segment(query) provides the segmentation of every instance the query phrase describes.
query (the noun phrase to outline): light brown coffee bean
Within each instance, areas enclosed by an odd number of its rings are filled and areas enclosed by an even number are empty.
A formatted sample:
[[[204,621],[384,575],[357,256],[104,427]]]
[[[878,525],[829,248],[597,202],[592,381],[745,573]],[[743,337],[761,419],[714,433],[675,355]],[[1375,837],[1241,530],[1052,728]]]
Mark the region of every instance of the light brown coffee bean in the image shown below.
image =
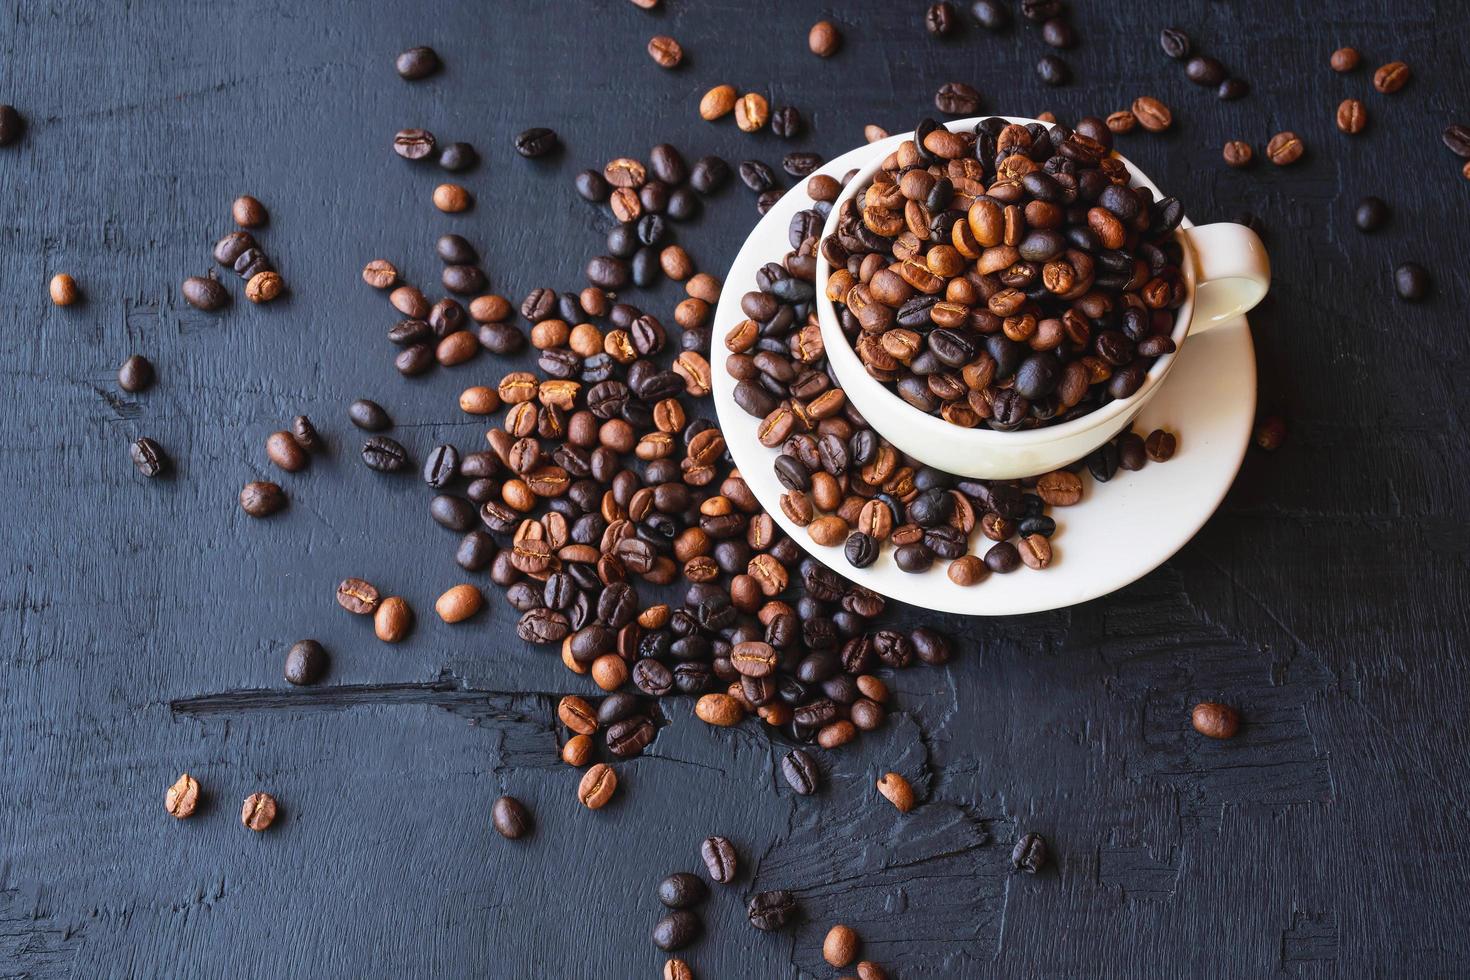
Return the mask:
[[[391,596],[382,600],[374,613],[374,625],[375,635],[385,643],[400,643],[411,631],[414,619],[412,610],[407,601],[401,597]]]
[[[1304,146],[1300,139],[1294,132],[1284,131],[1272,137],[1267,146],[1267,155],[1273,164],[1280,166],[1290,165],[1300,160],[1304,152]]]
[[[264,831],[275,821],[278,810],[276,801],[269,793],[257,792],[246,798],[242,807],[241,816],[242,823],[249,829],[256,832]]]
[[[60,273],[53,276],[49,283],[49,296],[54,305],[64,307],[72,305],[80,298],[80,291],[74,278],[70,274]]]
[[[1131,108],[1132,113],[1143,128],[1151,132],[1164,132],[1172,126],[1172,114],[1168,107],[1155,98],[1145,96],[1136,99]]]
[[[688,963],[681,959],[675,958],[666,961],[663,970],[663,980],[694,980],[694,973]]]
[[[901,775],[895,772],[888,772],[876,782],[877,787],[880,793],[901,812],[906,813],[910,811],[915,804],[915,798],[913,790],[909,782]]]
[[[989,576],[989,569],[981,558],[975,555],[965,555],[951,562],[947,569],[947,574],[950,580],[959,586],[971,586],[977,584]]]
[[[467,210],[473,205],[473,198],[469,190],[461,185],[450,183],[444,183],[437,186],[433,191],[432,198],[434,206],[445,213],[459,213]]]
[[[726,115],[734,110],[737,97],[737,92],[733,85],[722,84],[708,90],[701,99],[699,110],[700,117],[707,121],[713,121]]]
[[[810,51],[819,57],[826,58],[832,56],[840,47],[842,38],[839,30],[835,24],[830,21],[823,20],[817,22],[810,28],[808,36],[808,43]]]
[[[1358,51],[1351,47],[1342,47],[1333,52],[1330,59],[1330,64],[1333,70],[1340,73],[1350,72],[1356,69],[1360,63],[1361,57]]]
[[[667,69],[676,68],[682,60],[683,54],[681,46],[674,38],[664,35],[656,35],[648,41],[647,50],[650,58],[661,67]]]
[[[888,974],[882,967],[870,961],[860,961],[856,966],[856,974],[857,980],[889,980]]]
[[[744,718],[744,711],[740,703],[728,694],[710,693],[700,697],[696,703],[695,712],[699,719],[711,725],[726,727],[736,725]]]
[[[264,225],[268,220],[268,212],[262,202],[250,195],[243,195],[236,198],[232,205],[232,217],[238,225],[244,228],[255,228]]]
[[[1051,506],[1071,506],[1081,501],[1083,490],[1082,482],[1077,475],[1064,470],[1059,470],[1044,474],[1038,478],[1036,489],[1037,493],[1045,503]]]
[[[813,520],[806,529],[813,542],[819,545],[830,546],[840,545],[845,541],[850,529],[848,523],[842,518],[834,514],[828,514]]]
[[[557,711],[559,720],[570,730],[578,734],[591,735],[597,731],[598,725],[595,709],[583,698],[570,694],[560,700]]]
[[[388,289],[397,283],[399,276],[398,270],[392,263],[385,259],[375,259],[368,262],[363,269],[362,278],[370,286],[377,289]]]
[[[581,779],[577,791],[578,800],[589,809],[599,809],[608,803],[616,791],[618,781],[615,771],[605,763],[598,763],[589,768]]]
[[[276,514],[287,506],[288,500],[283,490],[279,485],[269,481],[251,481],[242,488],[239,497],[241,508],[248,515],[254,518],[264,518]]]
[[[200,794],[199,782],[187,773],[183,773],[167,790],[165,802],[168,813],[177,819],[189,818],[196,810]]]
[[[838,968],[845,967],[855,959],[859,943],[859,937],[855,930],[844,924],[838,924],[831,927],[825,936],[822,947],[823,957],[829,965]]]
[[[258,304],[268,303],[279,297],[284,290],[284,282],[281,276],[273,271],[263,271],[255,274],[248,280],[245,290],[246,297],[250,302]]]
[[[1231,140],[1224,145],[1223,156],[1226,163],[1233,168],[1242,168],[1248,166],[1253,160],[1253,149],[1249,143],[1239,140]]]
[[[585,765],[590,761],[594,748],[591,736],[586,734],[575,734],[562,746],[561,757],[566,764],[579,768]]]
[[[484,596],[474,584],[462,583],[452,587],[440,595],[435,604],[436,612],[444,622],[452,624],[461,622],[475,615],[484,606]]]
[[[1342,100],[1336,112],[1336,123],[1339,130],[1346,134],[1356,134],[1362,132],[1367,124],[1367,115],[1365,106],[1360,100],[1353,98]]]
[[[1104,123],[1111,133],[1122,135],[1132,131],[1138,125],[1138,120],[1131,110],[1122,110],[1108,114]]]
[[[1052,551],[1049,539],[1040,534],[1032,534],[1020,539],[1016,546],[1022,560],[1030,569],[1044,569],[1050,565],[1052,558]]]
[[[1398,92],[1406,85],[1410,78],[1410,70],[1406,63],[1398,60],[1384,65],[1375,71],[1373,78],[1373,86],[1379,93],[1390,94]]]
[[[468,414],[481,415],[491,415],[501,407],[501,402],[497,391],[491,387],[481,385],[465,389],[459,396],[459,408]]]
[[[737,125],[743,132],[755,132],[764,127],[769,117],[769,108],[766,98],[756,93],[747,93],[739,98],[734,107]]]
[[[284,431],[278,431],[270,434],[267,438],[265,446],[267,456],[276,466],[288,472],[298,472],[306,467],[309,461],[307,454],[291,433]]]
[[[1239,729],[1240,721],[1238,712],[1231,706],[1216,702],[1202,702],[1192,709],[1191,722],[1196,731],[1208,737],[1218,739],[1227,739],[1236,735]]]

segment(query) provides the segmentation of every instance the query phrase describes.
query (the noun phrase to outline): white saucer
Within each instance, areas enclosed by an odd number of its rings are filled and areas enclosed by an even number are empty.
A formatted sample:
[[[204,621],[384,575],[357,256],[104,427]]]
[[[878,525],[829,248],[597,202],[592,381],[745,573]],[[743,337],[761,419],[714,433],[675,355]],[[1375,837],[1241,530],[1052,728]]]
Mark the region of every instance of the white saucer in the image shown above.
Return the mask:
[[[758,421],[733,402],[733,381],[726,372],[724,336],[741,318],[740,297],[755,287],[755,274],[762,264],[779,260],[789,251],[788,226],[793,214],[812,205],[801,180],[762,218],[743,245],[725,279],[714,322],[710,357],[715,405],[728,448],[743,477],[767,511],[804,550],[850,580],[889,597],[921,608],[978,616],[1014,615],[1066,607],[1101,596],[1134,582],[1167,560],[1196,534],[1224,498],[1240,466],[1250,438],[1255,411],[1256,377],[1253,344],[1245,316],[1190,337],[1166,382],[1133,424],[1141,435],[1161,426],[1177,433],[1179,449],[1171,461],[1120,473],[1105,485],[1084,477],[1085,497],[1078,505],[1048,510],[1057,523],[1053,564],[1045,570],[1020,569],[1007,575],[993,575],[978,585],[963,588],[948,580],[945,560],[920,575],[898,570],[889,545],[868,569],[852,568],[840,547],[818,546],[780,511],[781,488],[771,468],[776,452],[761,446],[756,436]],[[818,171],[839,178],[880,150],[866,145],[839,156]],[[976,532],[970,546],[982,556],[989,543]],[[895,136],[881,142],[890,151],[905,137]]]

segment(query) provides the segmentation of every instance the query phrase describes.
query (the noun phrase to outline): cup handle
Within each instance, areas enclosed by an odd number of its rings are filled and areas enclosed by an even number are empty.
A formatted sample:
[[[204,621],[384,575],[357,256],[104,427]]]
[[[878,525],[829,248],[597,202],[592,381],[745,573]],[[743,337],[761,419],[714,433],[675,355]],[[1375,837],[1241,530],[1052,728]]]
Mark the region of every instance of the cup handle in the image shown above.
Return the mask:
[[[1185,229],[1195,269],[1196,287],[1190,332],[1201,332],[1219,323],[1249,311],[1263,299],[1270,287],[1270,262],[1262,241],[1253,230],[1241,224],[1222,222]]]

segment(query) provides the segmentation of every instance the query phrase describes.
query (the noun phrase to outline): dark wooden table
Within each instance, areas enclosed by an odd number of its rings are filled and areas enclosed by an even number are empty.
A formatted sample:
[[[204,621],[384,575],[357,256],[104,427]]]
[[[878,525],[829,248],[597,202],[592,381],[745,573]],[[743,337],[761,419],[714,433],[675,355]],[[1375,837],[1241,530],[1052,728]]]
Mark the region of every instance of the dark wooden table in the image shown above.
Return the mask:
[[[754,872],[713,897],[692,960],[702,978],[831,977],[818,946],[831,921],[855,925],[873,957],[904,978],[1000,975],[1452,975],[1468,961],[1466,549],[1466,323],[1469,185],[1437,134],[1470,111],[1462,9],[1421,0],[1384,4],[1075,3],[1074,84],[1047,90],[1031,70],[1045,49],[1033,28],[935,41],[922,32],[923,3],[769,4],[672,0],[652,15],[623,0],[535,2],[2,2],[0,93],[31,121],[24,143],[0,152],[4,516],[0,536],[0,842],[0,974],[7,976],[334,976],[655,977],[663,958],[648,942],[659,876],[697,866],[697,842],[716,831],[735,839]],[[896,675],[899,710],[881,732],[830,758],[826,792],[801,800],[775,774],[776,749],[758,730],[710,731],[678,700],[650,753],[624,767],[618,803],[590,815],[557,757],[554,699],[591,686],[517,640],[498,592],[489,616],[452,630],[432,619],[432,598],[462,576],[416,478],[385,479],[363,469],[343,410],[352,397],[378,398],[412,450],[481,437],[454,405],[458,390],[504,370],[491,359],[408,383],[391,366],[388,308],[358,277],[365,259],[387,255],[420,282],[437,275],[434,236],[458,229],[482,247],[493,288],[517,299],[534,286],[575,288],[610,219],[573,195],[574,172],[670,139],[688,153],[778,161],[789,145],[696,118],[699,94],[724,80],[800,107],[811,123],[797,146],[834,154],[860,142],[863,123],[908,129],[949,79],[972,81],[995,113],[1105,114],[1149,93],[1174,107],[1171,133],[1128,138],[1124,149],[1204,220],[1261,214],[1277,274],[1272,296],[1254,316],[1263,408],[1290,420],[1288,444],[1274,456],[1252,451],[1224,507],[1188,547],[1144,581],[1080,608],[1019,619],[940,623],[965,640],[954,665]],[[288,300],[207,317],[181,304],[177,283],[202,271],[239,192],[258,194],[273,214],[261,236],[293,288]],[[333,451],[285,483],[292,508],[266,523],[246,519],[234,502],[242,482],[272,477],[262,440],[299,411],[319,420]],[[474,212],[448,219],[428,204],[440,172],[393,156],[392,132],[414,124],[481,148]],[[390,648],[334,605],[334,583],[354,573],[410,597],[422,619],[410,641]],[[733,184],[681,238],[702,268],[721,274],[756,217],[749,193]],[[1159,52],[1156,33],[1174,22],[1254,85],[1250,98],[1220,104]],[[1310,148],[1296,167],[1228,171],[1219,158],[1226,138],[1263,142],[1288,128]],[[744,898],[771,886],[797,890],[808,920],[785,935],[758,934],[743,921]],[[284,649],[309,635],[334,653],[328,684],[305,692],[281,681]],[[1191,732],[1188,707],[1208,697],[1241,706],[1241,737],[1215,744]],[[509,791],[537,811],[535,837],[513,845],[490,831],[489,803]],[[413,43],[433,43],[449,66],[435,81],[407,85],[392,73],[393,55]],[[1056,859],[1039,877],[1008,875],[1009,847],[1024,829],[1046,834]],[[148,483],[128,464],[127,443],[152,434],[178,461],[174,478]],[[890,768],[910,775],[924,802],[906,818],[873,801],[872,779]],[[163,813],[163,790],[184,769],[205,785],[207,804],[185,824]],[[1391,267],[1411,258],[1431,266],[1436,293],[1414,307],[1393,298]],[[539,165],[516,157],[511,137],[532,124],[557,127],[568,149]],[[284,817],[262,836],[239,826],[239,800],[259,788],[277,795]],[[154,359],[161,383],[140,397],[120,393],[113,372],[134,351]],[[846,46],[827,62],[807,53],[807,26],[828,14],[842,22]],[[1352,228],[1354,202],[1373,192],[1391,201],[1393,222],[1371,237]],[[1372,68],[1401,57],[1415,79],[1394,97],[1371,91]],[[1337,102],[1363,96],[1372,124],[1356,139],[1334,130]],[[655,32],[679,38],[687,63],[666,73],[643,52]],[[44,283],[57,270],[78,277],[86,303],[53,309]],[[1364,69],[1338,77],[1326,59],[1342,43],[1363,49]],[[666,285],[640,300],[667,316],[678,293]]]

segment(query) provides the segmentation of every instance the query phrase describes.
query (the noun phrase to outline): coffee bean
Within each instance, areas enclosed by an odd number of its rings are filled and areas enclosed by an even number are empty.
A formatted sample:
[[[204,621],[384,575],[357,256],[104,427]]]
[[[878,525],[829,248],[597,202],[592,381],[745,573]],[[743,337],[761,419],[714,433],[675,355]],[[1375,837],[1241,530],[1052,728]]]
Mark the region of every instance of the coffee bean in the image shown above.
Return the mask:
[[[756,93],[746,93],[736,101],[734,109],[737,126],[743,132],[756,132],[766,124],[769,116],[769,108],[766,98]]]
[[[743,720],[744,712],[738,701],[728,695],[712,693],[703,695],[695,704],[695,715],[708,724],[723,727],[733,726]]]
[[[470,618],[480,611],[484,604],[484,597],[478,588],[471,584],[463,583],[452,587],[440,595],[435,603],[435,611],[444,622],[450,624],[458,623]]]
[[[681,46],[674,38],[664,35],[657,35],[650,39],[647,46],[648,55],[659,66],[666,69],[676,68],[682,60],[683,54]]]
[[[237,224],[244,228],[251,228],[260,227],[268,222],[268,212],[264,205],[257,199],[249,195],[243,195],[236,198],[232,205],[231,212],[233,218]]]
[[[279,485],[266,481],[253,481],[246,484],[240,493],[239,500],[241,507],[247,515],[257,518],[265,518],[273,515],[287,506],[287,496]]]
[[[1070,72],[1066,63],[1060,57],[1053,55],[1045,55],[1037,62],[1036,69],[1038,75],[1044,84],[1051,86],[1060,86],[1066,84],[1070,78]]]
[[[1191,722],[1196,731],[1205,736],[1216,739],[1230,739],[1238,733],[1240,721],[1238,712],[1231,706],[1216,702],[1202,702],[1192,709]]]
[[[1358,67],[1361,57],[1358,51],[1350,46],[1337,49],[1331,56],[1330,61],[1332,69],[1340,73],[1351,72]]]
[[[436,140],[432,133],[425,129],[409,128],[398,131],[393,138],[393,151],[402,158],[410,160],[420,160],[430,156],[435,152]]]
[[[1172,458],[1177,448],[1177,441],[1174,433],[1161,429],[1154,429],[1145,440],[1145,447],[1148,458],[1156,462],[1165,462]]]
[[[444,169],[451,172],[462,172],[472,169],[479,161],[479,154],[471,144],[464,142],[455,142],[447,145],[441,150],[438,161],[440,166]]]
[[[662,980],[694,980],[694,974],[692,968],[683,960],[673,957],[665,962],[662,974]]]
[[[359,578],[349,578],[343,580],[337,588],[336,595],[338,604],[348,611],[358,615],[370,615],[377,609],[380,601],[380,593],[371,583]]]
[[[936,93],[934,100],[936,108],[945,114],[962,116],[973,115],[979,112],[981,101],[980,93],[974,87],[962,82],[953,81],[943,84]]]
[[[617,777],[612,768],[603,763],[598,763],[589,768],[581,779],[577,791],[578,800],[589,809],[599,809],[608,803],[614,794],[617,787]]]
[[[888,772],[877,781],[877,790],[902,813],[908,813],[915,804],[915,798],[913,790],[908,781],[901,775],[895,772]]]
[[[8,104],[0,104],[0,147],[11,145],[17,141],[23,133],[25,128],[25,123],[23,118],[14,107]]]
[[[431,47],[421,46],[408,49],[397,56],[395,66],[398,74],[406,80],[418,80],[431,76],[441,68],[441,62],[436,52]]]
[[[782,929],[796,918],[798,910],[794,897],[791,892],[784,890],[772,890],[756,894],[748,903],[747,914],[751,925],[760,930],[770,932]]]
[[[397,643],[406,638],[412,627],[414,620],[413,612],[406,600],[397,596],[390,596],[381,600],[374,612],[374,629],[376,637],[385,643]]]
[[[1227,78],[1218,85],[1216,92],[1217,98],[1226,101],[1233,101],[1244,97],[1250,93],[1250,85],[1245,80],[1237,78]]]
[[[707,899],[709,892],[708,888],[700,878],[693,874],[685,872],[678,872],[665,877],[658,886],[657,893],[660,902],[670,909],[688,909],[703,903]]]
[[[398,282],[398,271],[392,263],[384,259],[375,259],[368,262],[363,269],[362,277],[367,284],[377,289],[388,289]]]
[[[951,581],[960,586],[971,586],[977,584],[989,576],[989,568],[982,559],[974,555],[966,555],[950,563],[946,573]]]
[[[772,131],[778,136],[784,139],[793,139],[800,135],[804,125],[800,112],[793,106],[782,106],[773,111],[770,121]]]
[[[1131,108],[1131,112],[1143,128],[1151,132],[1162,132],[1170,128],[1172,124],[1172,113],[1163,103],[1156,99],[1145,96],[1135,100]]]
[[[1375,71],[1373,78],[1373,86],[1379,93],[1390,94],[1400,91],[1408,82],[1411,74],[1408,66],[1403,61],[1396,61],[1384,65]]]
[[[1277,416],[1269,416],[1258,422],[1253,435],[1254,441],[1259,448],[1268,451],[1274,451],[1282,445],[1286,436],[1286,426],[1284,420]]]
[[[153,366],[148,359],[140,355],[133,355],[126,360],[120,368],[117,375],[120,388],[129,393],[137,393],[145,390],[151,386],[156,378]]]
[[[261,832],[269,828],[277,817],[278,807],[274,798],[269,793],[255,792],[245,799],[241,813],[241,822],[249,829],[256,832]]]
[[[860,945],[858,934],[850,927],[844,924],[836,924],[830,928],[825,937],[822,946],[823,957],[828,964],[835,968],[845,967],[855,959]]]
[[[720,189],[729,180],[730,168],[722,158],[715,156],[706,156],[697,161],[690,174],[690,183],[699,193],[708,195]]]
[[[996,32],[1003,30],[1008,27],[1011,21],[1010,8],[1001,0],[976,0],[971,6],[971,14],[978,25],[989,31]]]
[[[952,3],[947,0],[942,0],[931,5],[927,10],[924,19],[925,27],[930,36],[941,37],[948,36],[956,31],[958,27],[958,15]]]
[[[985,563],[992,572],[1003,574],[1014,571],[1020,566],[1021,562],[1019,553],[1015,546],[1006,541],[1002,541],[997,543],[988,550],[985,556]]]
[[[181,287],[181,294],[190,305],[202,311],[213,312],[228,304],[229,295],[219,281],[210,276],[204,277],[195,276],[185,279]]]
[[[705,839],[701,845],[701,854],[710,878],[717,883],[727,884],[733,881],[738,873],[738,857],[733,845],[727,838],[720,836],[712,836]]]
[[[816,23],[810,28],[808,36],[808,43],[810,51],[819,57],[826,58],[836,53],[841,43],[841,35],[836,25],[829,21],[824,20]]]
[[[1191,40],[1185,32],[1177,28],[1170,27],[1162,30],[1160,34],[1160,44],[1166,56],[1175,60],[1182,60],[1189,55],[1192,45]]]
[[[431,487],[442,489],[450,485],[458,475],[460,460],[458,451],[452,446],[446,444],[438,446],[431,450],[425,462],[423,470],[423,479]]]
[[[516,136],[514,143],[516,151],[525,158],[538,158],[548,155],[559,147],[559,138],[553,130],[543,127],[534,127],[523,131]]]
[[[54,305],[64,307],[75,304],[80,297],[80,291],[74,278],[70,274],[60,273],[50,279],[48,288],[49,296]]]
[[[1421,265],[1412,262],[1399,265],[1394,271],[1394,283],[1396,291],[1401,299],[1412,302],[1420,301],[1428,294],[1430,287],[1430,277],[1428,271]]]
[[[435,188],[432,195],[432,200],[435,207],[444,213],[460,213],[469,209],[473,204],[473,197],[467,188],[459,184],[443,183]]]
[[[656,923],[652,933],[652,940],[658,948],[667,952],[681,950],[695,941],[702,932],[702,924],[699,918],[689,911],[679,910],[666,915]]]
[[[492,806],[492,825],[501,836],[510,840],[520,839],[528,834],[532,829],[533,821],[529,810],[521,801],[514,797],[506,795],[498,798]]]
[[[1348,134],[1358,134],[1367,126],[1367,118],[1366,109],[1361,100],[1350,98],[1342,101],[1339,106],[1336,113],[1336,125],[1341,132]]]
[[[1042,26],[1042,39],[1048,45],[1054,48],[1065,50],[1077,46],[1077,34],[1070,21],[1062,17],[1054,17],[1045,21]]]
[[[291,436],[302,449],[312,453],[320,453],[325,451],[325,442],[309,418],[304,415],[296,415],[292,421]]]
[[[373,436],[364,442],[361,452],[362,459],[369,468],[379,472],[396,472],[406,469],[410,463],[408,453],[400,443],[386,436]]]
[[[1279,166],[1289,165],[1298,161],[1303,155],[1304,147],[1299,137],[1294,132],[1286,131],[1277,134],[1270,139],[1267,146],[1267,155],[1271,162]]]
[[[277,466],[287,472],[297,472],[305,468],[309,461],[306,452],[290,432],[278,431],[270,434],[267,438],[265,446],[268,458]]]
[[[1466,159],[1470,159],[1470,127],[1462,124],[1452,124],[1445,129],[1442,134],[1442,141],[1449,150],[1457,156]]]
[[[816,792],[820,779],[820,773],[813,759],[806,752],[796,748],[783,757],[781,765],[782,772],[787,782],[798,795],[809,796]]]
[[[731,113],[734,109],[738,93],[732,85],[724,84],[714,87],[705,92],[701,99],[699,107],[699,115],[706,121],[713,121]]]
[[[167,812],[177,819],[185,819],[193,815],[197,807],[200,795],[200,787],[196,779],[185,772],[167,789],[165,801]]]
[[[1253,160],[1253,150],[1249,143],[1239,140],[1231,140],[1224,145],[1223,155],[1226,163],[1230,166],[1236,168],[1242,168],[1250,165]]]
[[[1226,79],[1226,71],[1223,65],[1217,60],[1211,57],[1202,55],[1197,55],[1186,61],[1185,72],[1190,81],[1203,86],[1217,86]]]
[[[1031,832],[1021,836],[1014,845],[1011,856],[1011,864],[1014,871],[1036,874],[1046,863],[1048,856],[1048,848],[1045,840],[1041,835]]]
[[[1382,227],[1388,220],[1390,216],[1389,206],[1381,198],[1370,196],[1362,199],[1357,206],[1355,213],[1355,223],[1358,229],[1365,232],[1373,232]]]
[[[794,152],[784,155],[782,163],[783,169],[793,177],[804,178],[811,174],[822,165],[823,160],[819,154],[808,152]]]
[[[1043,534],[1030,534],[1020,539],[1016,547],[1022,561],[1030,569],[1044,569],[1050,565],[1052,558],[1052,550],[1049,540]]]
[[[329,660],[326,650],[320,643],[314,640],[303,640],[292,645],[287,654],[284,670],[284,677],[290,683],[298,686],[315,684],[323,677],[327,669]]]
[[[1107,128],[1111,133],[1121,135],[1132,131],[1138,123],[1137,119],[1129,109],[1110,113],[1106,118],[1105,123]]]

